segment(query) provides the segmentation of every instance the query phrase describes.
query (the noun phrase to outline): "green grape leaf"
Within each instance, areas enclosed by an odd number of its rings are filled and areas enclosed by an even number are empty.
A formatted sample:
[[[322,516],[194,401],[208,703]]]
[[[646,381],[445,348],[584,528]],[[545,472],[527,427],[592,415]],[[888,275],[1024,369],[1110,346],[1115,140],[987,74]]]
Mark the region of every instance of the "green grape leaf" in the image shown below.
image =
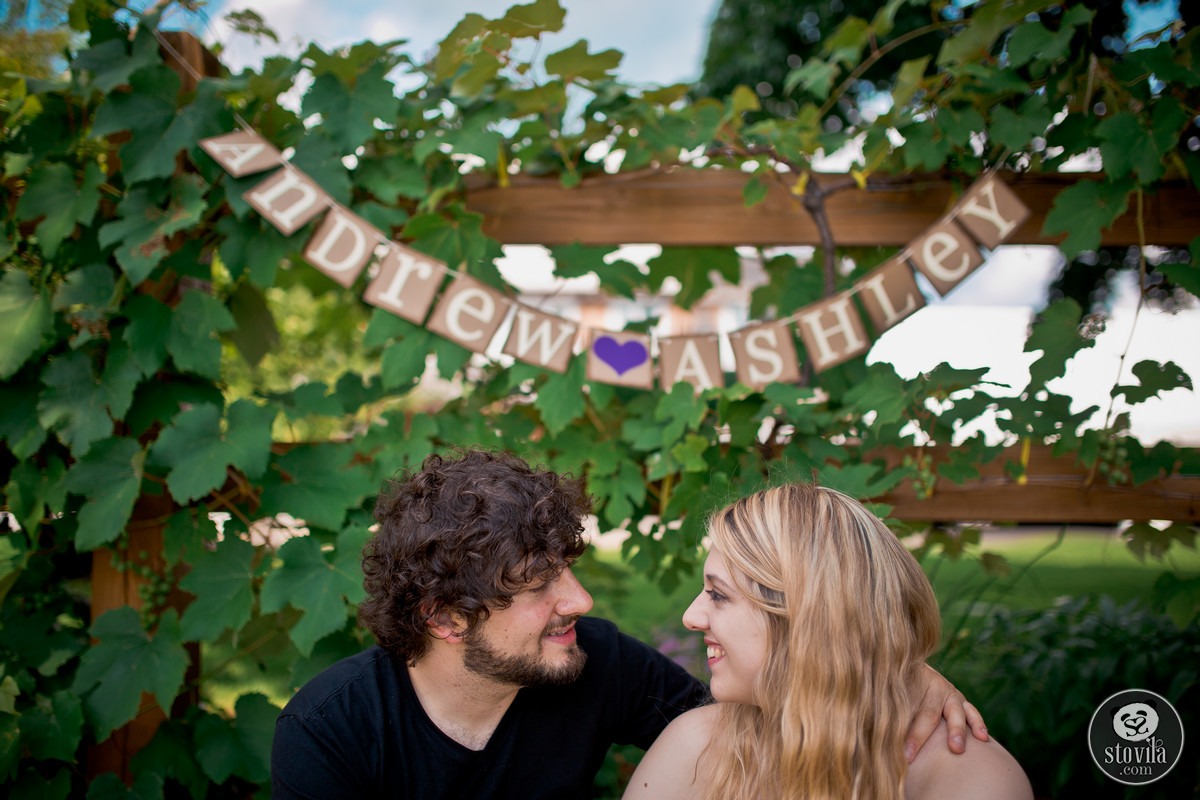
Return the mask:
[[[223,784],[231,776],[238,776],[254,784],[266,784],[270,778],[270,757],[275,721],[281,711],[262,694],[250,693],[239,697],[236,703],[234,717],[228,721],[208,713],[200,719],[195,728],[196,755],[206,775],[216,784]]]
[[[728,283],[735,285],[740,281],[740,262],[736,252],[731,248],[685,247],[669,247],[663,249],[660,255],[648,261],[650,287],[656,291],[661,289],[666,278],[673,277],[682,285],[674,300],[682,308],[689,308],[700,299],[713,285],[710,273],[715,272]]]
[[[10,800],[68,800],[71,789],[71,774],[69,770],[65,769],[58,771],[50,779],[44,779],[36,769],[27,768],[11,787]],[[0,775],[4,770],[0,769]]]
[[[86,800],[164,800],[164,782],[162,777],[156,774],[142,774],[135,778],[132,787],[128,787],[115,773],[107,772],[91,780],[88,786]]]
[[[149,377],[161,368],[166,359],[167,335],[171,325],[172,311],[167,305],[147,295],[139,294],[133,297],[123,306],[122,310],[130,320],[124,336],[143,375]]]
[[[230,465],[252,479],[261,477],[270,457],[271,427],[275,412],[271,406],[260,406],[243,398],[229,407],[223,431],[221,409],[212,405],[199,405],[180,412],[168,427],[161,432],[151,451],[156,461],[168,467],[167,486],[174,498],[183,505],[201,498],[224,485]]]
[[[1094,340],[1083,337],[1078,328],[1083,311],[1077,302],[1069,297],[1056,301],[1046,308],[1032,326],[1023,352],[1043,351],[1041,356],[1030,366],[1030,387],[1042,387],[1051,380],[1062,376],[1067,362],[1079,351],[1094,346]]]
[[[128,186],[150,179],[171,177],[176,171],[176,156],[180,150],[193,147],[201,139],[227,132],[228,115],[215,83],[207,81],[200,82],[192,101],[181,108],[177,105],[181,78],[165,65],[135,72],[130,79],[131,91],[107,95],[107,101],[97,110],[92,133],[96,136],[105,136],[125,130],[130,131],[130,138],[120,149],[122,173]]]
[[[138,70],[160,63],[159,46],[150,29],[140,25],[132,43],[123,37],[112,38],[99,43],[77,54],[71,64],[73,70],[86,70],[90,72],[92,85],[106,94],[129,81],[131,75]]]
[[[823,101],[828,98],[830,91],[839,71],[837,66],[817,58],[810,58],[799,68],[791,70],[786,76],[783,89],[785,95],[790,95],[799,86],[819,100]]]
[[[117,213],[120,218],[101,227],[99,233],[99,241],[102,247],[116,246],[115,257],[133,286],[140,285],[168,253],[168,237],[199,222],[207,206],[203,196],[204,187],[202,179],[195,175],[182,175],[172,180],[168,191],[148,186],[139,186],[130,191],[118,206]],[[165,200],[167,204],[165,208],[160,204]]]
[[[55,515],[62,512],[65,499],[65,486],[64,482],[65,466],[62,460],[52,455],[41,464],[31,460],[24,461],[12,469],[9,482],[5,489],[8,511],[16,517],[22,528],[28,531],[37,531],[42,521],[49,515]]]
[[[220,380],[221,343],[217,333],[233,330],[237,323],[229,310],[220,300],[200,291],[188,291],[175,309],[171,319],[167,337],[166,347],[176,365],[180,370],[215,380]]]
[[[1190,263],[1161,264],[1156,268],[1161,272],[1174,284],[1189,292],[1196,297],[1200,297],[1200,237],[1196,237],[1190,244],[1190,250],[1191,258]]]
[[[197,762],[193,733],[194,726],[176,721],[168,721],[159,726],[150,742],[135,754],[130,763],[133,775],[151,774],[159,776],[164,782],[169,778],[178,781],[192,798],[205,798],[209,783]]]
[[[0,417],[0,439],[17,459],[26,459],[39,450],[47,435],[46,428],[40,423],[38,407],[39,389],[35,384],[23,382],[6,381],[0,383],[0,407],[6,410]]]
[[[52,317],[50,303],[44,292],[34,289],[25,273],[6,268],[0,280],[0,379],[8,379],[34,355],[42,349],[43,339],[52,327]]]
[[[398,115],[400,104],[393,85],[385,77],[393,65],[382,60],[369,66],[357,75],[349,86],[331,73],[319,74],[302,101],[302,116],[307,117],[313,114],[322,114],[322,130],[346,153],[352,152],[376,134],[375,121],[379,119],[391,124]]]
[[[357,507],[374,487],[364,466],[347,464],[351,451],[339,445],[297,446],[277,458],[265,477],[259,514],[265,516],[287,513],[312,525],[329,530],[340,530],[348,508]]]
[[[1144,126],[1141,118],[1127,111],[1118,112],[1100,122],[1096,127],[1096,133],[1102,141],[1100,149],[1106,175],[1113,179],[1136,172],[1140,183],[1147,186],[1162,177],[1170,154],[1175,148],[1180,130],[1188,121],[1188,115],[1173,98],[1164,98],[1155,103],[1148,126]]]
[[[544,64],[547,74],[560,76],[566,82],[577,80],[600,81],[611,77],[611,72],[619,66],[623,56],[619,50],[610,49],[595,53],[588,53],[588,44],[584,38],[567,48],[547,55]]]
[[[294,242],[257,215],[246,220],[239,220],[232,216],[223,217],[216,224],[216,230],[223,237],[218,249],[221,261],[235,280],[245,274],[252,284],[264,289],[273,285],[280,265],[295,248]]]
[[[1042,231],[1044,235],[1068,234],[1060,246],[1065,257],[1069,259],[1084,251],[1099,249],[1101,241],[1101,230],[1111,225],[1113,221],[1126,212],[1132,184],[1128,179],[1114,181],[1081,180],[1060,192],[1055,198],[1051,209],[1045,218]]]
[[[356,173],[357,182],[382,203],[391,205],[398,202],[400,198],[423,199],[428,195],[429,189],[425,169],[419,164],[400,155],[391,155],[385,158],[361,158]]]
[[[550,247],[550,253],[555,263],[555,276],[563,278],[574,278],[592,274],[603,276],[609,266],[605,261],[605,256],[612,252],[612,247],[585,246],[576,242],[569,245]]]
[[[567,428],[570,424],[584,414],[586,407],[586,399],[582,391],[587,357],[582,353],[573,357],[566,371],[562,373],[552,373],[538,390],[534,405],[541,413],[542,420],[551,435],[555,435]]]
[[[82,268],[71,271],[55,291],[52,303],[53,310],[63,310],[79,305],[102,309],[107,308],[111,302],[116,288],[116,284],[112,269],[106,264],[91,264]]]
[[[1192,379],[1174,362],[1170,361],[1165,364],[1150,360],[1143,360],[1132,367],[1132,374],[1139,380],[1139,385],[1119,385],[1113,388],[1111,393],[1113,397],[1125,396],[1126,403],[1134,404],[1141,403],[1166,391],[1179,388],[1193,390]]]
[[[684,472],[705,472],[709,469],[704,457],[710,446],[707,438],[690,432],[685,436],[684,440],[671,448],[671,454],[679,463]]]
[[[98,443],[70,469],[65,478],[66,491],[88,498],[79,512],[79,525],[76,535],[76,548],[82,551],[90,550],[113,541],[123,530],[131,515],[140,490],[146,453],[135,439],[116,437]]]
[[[955,34],[945,39],[937,58],[937,64],[941,66],[974,61],[985,58],[997,40],[1007,28],[1023,20],[1027,15],[1041,10],[1042,4],[1034,0],[1018,0],[1012,3],[991,4],[985,3],[974,7],[968,24],[963,25]]]
[[[691,384],[679,383],[672,387],[670,392],[662,394],[659,398],[654,413],[654,419],[660,432],[660,442],[664,445],[672,444],[680,440],[686,431],[693,431],[698,429],[708,410],[708,405],[695,391]]]
[[[616,465],[616,469],[606,474],[595,471],[588,473],[588,491],[597,498],[599,508],[603,508],[603,518],[607,523],[615,528],[624,524],[631,519],[635,509],[645,501],[646,489],[642,471],[638,464],[630,460],[623,459]]]
[[[55,692],[50,698],[39,696],[34,707],[26,710],[21,720],[22,745],[27,748],[35,759],[55,759],[71,763],[75,762],[77,749],[82,736],[83,716],[82,706],[77,696],[65,690]]]
[[[885,363],[878,363],[868,366],[867,379],[857,383],[845,394],[844,401],[849,408],[861,415],[873,410],[877,415],[874,425],[884,425],[902,420],[909,403],[906,382],[897,375],[892,365]]]
[[[83,170],[82,183],[77,185],[72,169],[63,163],[50,163],[43,166],[31,175],[26,190],[17,203],[17,218],[29,220],[42,217],[36,228],[41,249],[48,258],[53,258],[62,242],[72,234],[77,223],[85,225],[91,221],[99,205],[99,187],[104,181],[104,174],[95,163],[87,163]]]
[[[515,38],[533,37],[538,39],[542,34],[556,32],[562,30],[565,12],[558,0],[535,0],[530,4],[510,6],[502,18],[493,22],[491,28]]]
[[[361,559],[362,549],[370,533],[364,528],[351,527],[339,533],[332,561],[325,556],[318,540],[311,536],[291,538],[280,547],[278,556],[284,564],[271,572],[264,581],[261,598],[262,610],[267,613],[278,611],[289,604],[305,613],[290,631],[291,639],[301,654],[307,657],[318,640],[342,627],[347,617],[346,601],[357,603],[363,599]]]
[[[46,388],[37,404],[39,423],[48,430],[57,430],[61,439],[77,458],[86,454],[94,442],[111,434],[113,426],[105,405],[105,388],[98,383],[90,357],[83,351],[74,351],[52,359],[42,373],[42,380]]]
[[[752,207],[764,201],[769,193],[770,185],[767,180],[762,175],[754,174],[743,186],[742,194],[744,206],[748,208]]]
[[[153,694],[160,707],[168,710],[182,686],[188,660],[180,635],[178,618],[174,609],[168,609],[162,616],[153,637],[143,629],[138,613],[127,605],[103,613],[90,628],[91,636],[100,641],[84,653],[71,690],[82,697],[87,714],[95,729],[97,742],[104,742],[114,730],[134,718],[137,713],[143,691]]]
[[[407,419],[401,414],[388,414],[382,425],[375,425],[362,440],[362,451],[371,453],[374,459],[373,472],[375,485],[393,477],[398,470],[418,464],[428,455],[436,450],[435,440],[439,430],[437,421],[432,414],[416,414]]]
[[[227,629],[237,630],[250,619],[253,603],[252,581],[254,577],[254,548],[248,543],[235,536],[226,535],[211,551],[206,549],[192,562],[190,572],[180,581],[180,587],[197,597],[185,610],[181,620],[181,634],[187,640],[213,641]]]
[[[214,522],[204,510],[194,507],[182,509],[170,517],[163,531],[163,554],[168,564],[173,565],[180,563],[188,564],[195,563],[212,547],[216,546],[219,535]]]
[[[280,334],[264,294],[254,284],[246,282],[239,284],[230,299],[229,309],[236,325],[229,337],[248,364],[256,367],[267,354],[278,347],[280,340]]]
[[[17,769],[21,755],[19,721],[19,715],[0,714],[0,781],[7,781],[10,775]]]
[[[142,378],[140,366],[130,347],[126,343],[119,341],[111,346],[106,357],[106,361],[101,380],[105,401],[114,419],[122,419],[129,410],[136,389]]]

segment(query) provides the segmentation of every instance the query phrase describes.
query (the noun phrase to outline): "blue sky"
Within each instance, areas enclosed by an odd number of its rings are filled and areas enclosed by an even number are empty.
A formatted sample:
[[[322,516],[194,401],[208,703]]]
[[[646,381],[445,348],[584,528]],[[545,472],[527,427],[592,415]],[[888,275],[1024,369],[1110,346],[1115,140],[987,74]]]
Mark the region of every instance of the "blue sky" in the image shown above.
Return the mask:
[[[280,36],[289,52],[295,52],[307,41],[316,41],[326,47],[368,40],[408,39],[404,50],[418,60],[429,53],[463,16],[472,12],[495,18],[513,4],[512,0],[394,0],[343,0],[335,3],[322,0],[218,0],[206,7],[212,25],[203,35],[209,42],[222,41],[227,49],[223,59],[230,67],[256,62],[263,55],[243,35],[231,34],[220,20],[228,11],[253,7]],[[720,0],[561,0],[566,12],[564,31],[545,36],[544,53],[567,47],[582,38],[588,40],[592,50],[615,48],[626,54],[617,74],[631,82],[665,84],[698,79],[709,23]]]

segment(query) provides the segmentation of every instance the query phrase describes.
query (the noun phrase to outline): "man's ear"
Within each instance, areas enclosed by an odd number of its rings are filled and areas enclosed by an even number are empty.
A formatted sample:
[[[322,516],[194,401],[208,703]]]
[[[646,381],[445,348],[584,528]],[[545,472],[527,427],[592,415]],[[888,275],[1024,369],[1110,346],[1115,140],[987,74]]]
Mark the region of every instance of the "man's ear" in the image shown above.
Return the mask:
[[[465,635],[467,628],[466,620],[459,614],[445,607],[440,607],[426,614],[426,625],[429,632],[434,638],[452,642],[461,641]]]

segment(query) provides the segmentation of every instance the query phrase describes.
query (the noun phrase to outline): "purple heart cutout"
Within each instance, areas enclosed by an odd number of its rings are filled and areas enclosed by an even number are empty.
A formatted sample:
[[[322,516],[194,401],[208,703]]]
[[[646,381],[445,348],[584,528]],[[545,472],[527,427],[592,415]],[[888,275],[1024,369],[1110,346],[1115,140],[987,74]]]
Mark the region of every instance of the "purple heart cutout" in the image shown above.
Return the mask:
[[[646,362],[648,358],[648,352],[645,346],[638,341],[633,340],[622,343],[609,336],[602,336],[597,338],[593,346],[593,350],[598,358],[612,368],[618,375],[622,375]]]

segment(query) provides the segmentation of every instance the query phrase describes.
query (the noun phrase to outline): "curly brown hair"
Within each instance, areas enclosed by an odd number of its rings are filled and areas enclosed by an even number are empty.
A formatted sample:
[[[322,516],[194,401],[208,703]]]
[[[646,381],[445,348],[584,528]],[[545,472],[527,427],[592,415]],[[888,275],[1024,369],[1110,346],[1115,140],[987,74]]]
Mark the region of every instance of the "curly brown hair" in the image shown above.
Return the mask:
[[[585,550],[582,519],[592,508],[580,480],[527,464],[515,455],[473,449],[450,458],[428,455],[418,472],[408,472],[384,484],[373,511],[380,526],[364,548],[363,565],[366,599],[359,607],[359,619],[372,633],[381,647],[413,664],[430,648],[427,621],[444,611],[461,616],[470,631],[494,609],[508,608],[516,591],[533,581],[552,579]]]

